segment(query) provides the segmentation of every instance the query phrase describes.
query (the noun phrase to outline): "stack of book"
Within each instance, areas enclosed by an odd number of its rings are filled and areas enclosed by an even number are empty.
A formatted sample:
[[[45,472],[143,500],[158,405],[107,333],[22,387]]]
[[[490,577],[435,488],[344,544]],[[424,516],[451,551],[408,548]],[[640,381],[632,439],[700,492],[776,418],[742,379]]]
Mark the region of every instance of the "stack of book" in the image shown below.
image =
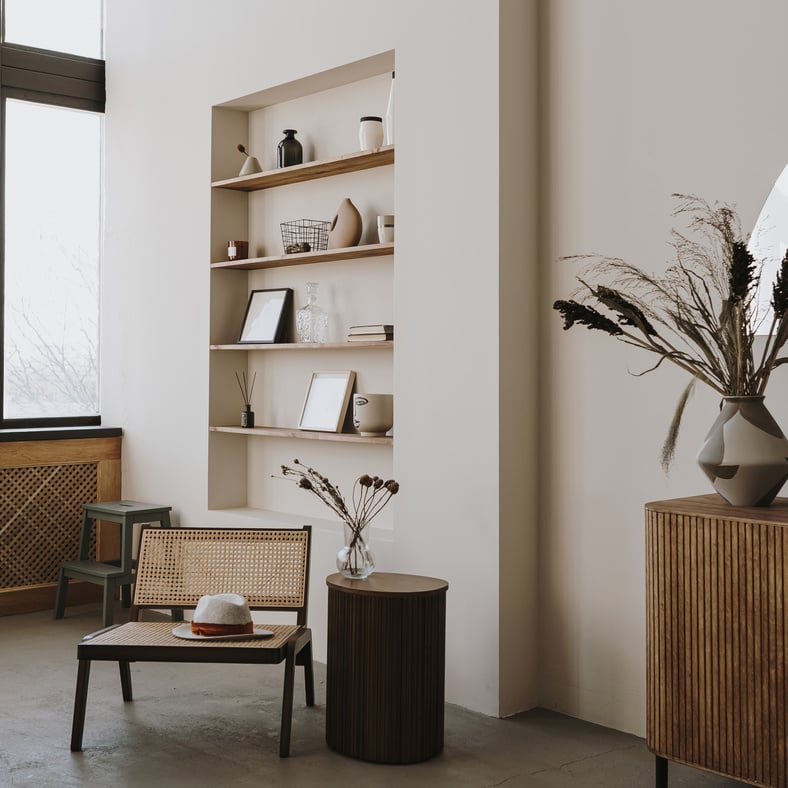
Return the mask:
[[[385,324],[372,324],[368,325],[358,325],[349,327],[348,341],[353,342],[386,341],[391,341],[394,337],[394,329],[393,325]]]

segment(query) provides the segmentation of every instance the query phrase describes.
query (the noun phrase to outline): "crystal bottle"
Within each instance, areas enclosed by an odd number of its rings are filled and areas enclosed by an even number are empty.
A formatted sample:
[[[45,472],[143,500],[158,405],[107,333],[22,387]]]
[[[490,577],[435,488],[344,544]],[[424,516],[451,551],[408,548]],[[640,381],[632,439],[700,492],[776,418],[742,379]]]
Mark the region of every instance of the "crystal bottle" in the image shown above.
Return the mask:
[[[317,303],[319,286],[316,282],[307,282],[307,304],[296,311],[296,328],[298,341],[302,343],[327,343],[328,315]]]

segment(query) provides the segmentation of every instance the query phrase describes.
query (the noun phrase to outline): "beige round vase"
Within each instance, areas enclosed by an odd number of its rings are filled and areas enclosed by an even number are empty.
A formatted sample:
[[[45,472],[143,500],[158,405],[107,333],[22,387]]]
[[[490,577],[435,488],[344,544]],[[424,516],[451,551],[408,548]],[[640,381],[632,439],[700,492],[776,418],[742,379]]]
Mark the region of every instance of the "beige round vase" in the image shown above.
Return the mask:
[[[725,397],[719,414],[706,437],[697,457],[699,465],[711,481],[714,488],[729,504],[741,506],[767,506],[773,501],[788,477],[788,441],[764,404],[762,395],[742,397]]]
[[[344,198],[341,203],[330,225],[328,241],[328,248],[333,249],[357,246],[362,234],[362,220],[359,212],[349,198]]]

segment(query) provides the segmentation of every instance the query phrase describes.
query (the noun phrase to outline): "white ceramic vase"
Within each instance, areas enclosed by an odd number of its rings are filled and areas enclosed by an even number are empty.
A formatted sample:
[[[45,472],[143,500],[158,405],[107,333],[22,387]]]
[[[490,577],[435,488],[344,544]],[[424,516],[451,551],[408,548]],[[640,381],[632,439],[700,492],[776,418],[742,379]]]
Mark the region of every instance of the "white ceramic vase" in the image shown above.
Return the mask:
[[[788,441],[766,407],[762,396],[725,397],[719,414],[706,437],[697,457],[699,465],[711,481],[714,488],[729,504],[740,506],[767,506],[773,501],[788,477]]]
[[[384,139],[384,130],[381,116],[364,116],[360,118],[359,133],[359,140],[360,150],[373,150],[382,146]]]
[[[394,145],[394,100],[395,78],[395,72],[392,71],[392,77],[390,87],[389,97],[385,117],[385,136],[384,141],[386,145]]]

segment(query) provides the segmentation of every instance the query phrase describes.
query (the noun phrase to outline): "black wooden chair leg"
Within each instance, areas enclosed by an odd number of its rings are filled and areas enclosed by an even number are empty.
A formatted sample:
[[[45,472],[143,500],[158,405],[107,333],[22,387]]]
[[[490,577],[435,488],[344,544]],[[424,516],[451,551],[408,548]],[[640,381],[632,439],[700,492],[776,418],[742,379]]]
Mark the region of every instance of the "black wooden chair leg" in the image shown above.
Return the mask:
[[[655,784],[656,788],[668,788],[668,761],[667,759],[657,755],[655,765]]]
[[[127,661],[118,661],[119,669],[123,701],[132,701],[132,687],[130,669],[130,663]]]
[[[123,608],[130,608],[131,604],[131,584],[122,584],[121,587],[121,600]]]
[[[78,671],[72,727],[71,745],[70,748],[73,752],[81,751],[84,726],[91,661],[89,660],[80,659],[78,662]]]
[[[280,736],[280,757],[289,757],[294,689],[295,659],[295,643],[291,641],[287,647],[287,654],[285,662],[284,683]]]
[[[115,584],[107,580],[104,585],[103,594],[103,622],[102,626],[105,628],[112,625],[114,617],[114,596]]]
[[[300,655],[304,670],[304,674],[306,698],[306,706],[313,706],[315,701],[314,684],[314,677],[312,651],[312,644],[310,639],[302,650]]]

